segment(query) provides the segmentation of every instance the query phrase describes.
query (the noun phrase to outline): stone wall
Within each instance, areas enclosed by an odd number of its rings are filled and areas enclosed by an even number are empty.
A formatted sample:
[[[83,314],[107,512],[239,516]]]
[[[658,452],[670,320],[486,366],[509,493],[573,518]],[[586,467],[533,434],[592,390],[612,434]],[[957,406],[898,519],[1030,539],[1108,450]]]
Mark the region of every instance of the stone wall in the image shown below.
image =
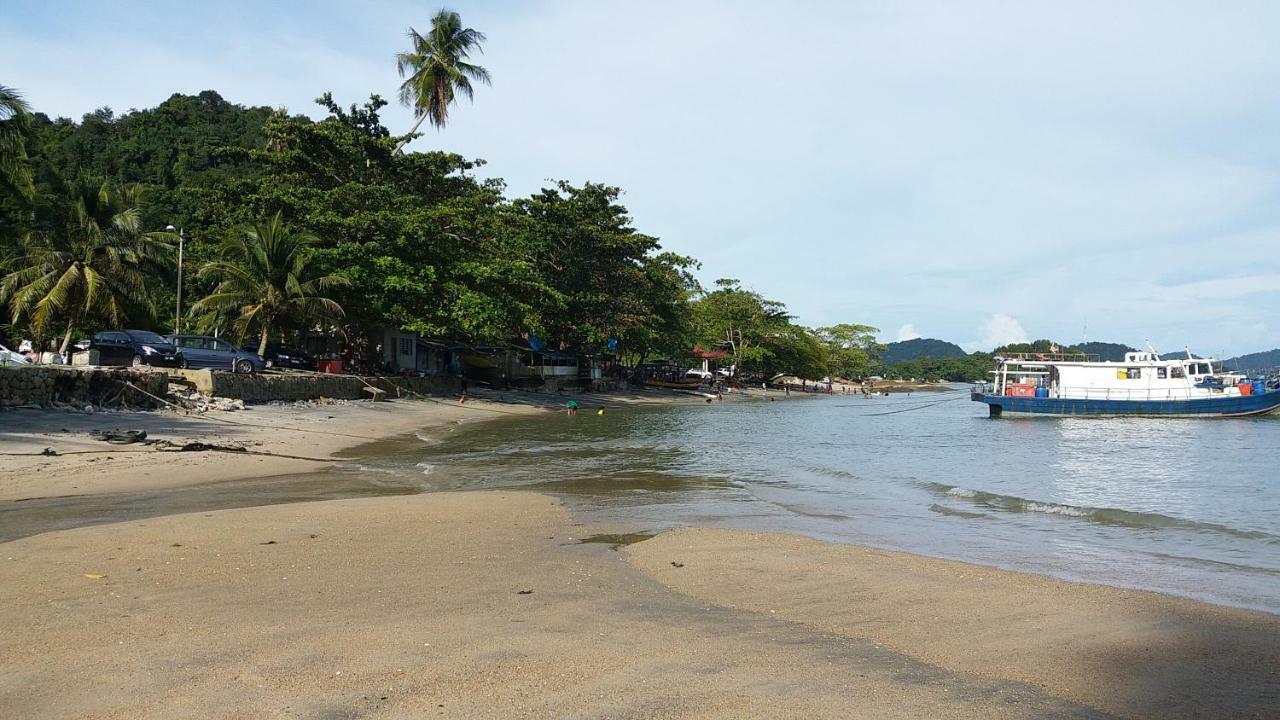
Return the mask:
[[[164,397],[168,388],[168,378],[164,373],[112,368],[83,369],[60,366],[0,366],[0,407],[31,406],[43,407],[60,404],[82,407],[86,405],[114,407],[157,408],[161,403],[125,384],[131,383],[138,388],[157,397]]]
[[[411,397],[413,393],[428,395],[456,394],[459,390],[458,378],[452,376],[369,378],[313,373],[289,373],[239,374],[226,371],[196,370],[165,370],[173,375],[175,382],[190,383],[201,394],[253,402],[312,400],[321,398],[356,399],[372,397],[364,388],[371,385],[385,391],[388,398]]]

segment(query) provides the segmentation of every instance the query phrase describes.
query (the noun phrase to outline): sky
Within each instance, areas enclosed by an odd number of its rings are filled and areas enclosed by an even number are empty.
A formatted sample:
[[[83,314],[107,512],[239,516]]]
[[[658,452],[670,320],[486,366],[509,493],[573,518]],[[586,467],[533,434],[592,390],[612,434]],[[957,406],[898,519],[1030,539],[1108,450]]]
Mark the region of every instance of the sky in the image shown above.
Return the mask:
[[[558,2],[453,2],[465,24],[487,34],[482,63],[495,81],[455,107],[444,131],[428,130],[410,149],[443,149],[488,161],[480,173],[505,179],[511,196],[531,193],[557,179],[617,184],[639,230],[659,237],[665,248],[698,258],[704,283],[727,276],[787,306],[803,324],[867,323],[879,327],[881,341],[936,336],[974,350],[1025,339],[1101,340],[1227,356],[1280,347],[1280,47],[1278,2],[755,2],[748,0],[686,2]],[[394,100],[399,82],[393,62],[410,25],[424,31],[438,5],[408,2],[88,2],[7,0],[0,18],[0,83],[19,88],[37,111],[74,118],[106,105],[118,112],[157,105],[173,93],[214,89],[234,103],[280,107],[318,117],[313,99],[328,89],[344,105],[374,93]],[[392,131],[408,131],[413,113],[393,104],[383,114]]]

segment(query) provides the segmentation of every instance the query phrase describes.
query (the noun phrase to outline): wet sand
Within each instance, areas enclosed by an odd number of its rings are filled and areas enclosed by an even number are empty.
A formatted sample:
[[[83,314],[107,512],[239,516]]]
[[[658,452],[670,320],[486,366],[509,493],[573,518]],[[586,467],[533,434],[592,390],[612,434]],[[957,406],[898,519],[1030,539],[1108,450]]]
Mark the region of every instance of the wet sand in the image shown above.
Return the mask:
[[[1272,718],[1280,707],[1280,617],[1144,593],[1076,584],[958,563],[784,536],[728,531],[678,530],[647,539],[630,528],[583,525],[555,500],[536,493],[491,491],[330,500],[193,512],[45,532],[0,545],[0,718],[281,718],[556,717],[583,718],[933,718]],[[75,490],[151,492],[203,482],[226,481],[219,493],[241,488],[247,501],[277,502],[243,458],[198,454],[175,469],[168,453],[132,457],[129,472],[105,476],[82,456],[35,459],[48,468],[0,474],[3,501]],[[278,427],[332,428],[335,436],[307,453],[353,447],[337,433],[387,437],[434,418],[447,424],[462,417],[401,402],[380,406],[310,408],[279,420]],[[317,433],[275,431],[271,447],[304,449]],[[204,430],[169,417],[165,432]],[[0,444],[9,450],[12,439],[1,415]],[[40,443],[28,421],[21,443]]]

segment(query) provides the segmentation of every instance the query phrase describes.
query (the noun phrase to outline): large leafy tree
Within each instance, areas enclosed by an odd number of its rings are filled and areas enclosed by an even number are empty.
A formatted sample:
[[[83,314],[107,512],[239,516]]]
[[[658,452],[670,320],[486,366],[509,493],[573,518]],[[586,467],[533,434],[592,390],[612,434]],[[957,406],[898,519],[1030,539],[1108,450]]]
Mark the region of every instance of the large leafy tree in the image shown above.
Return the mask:
[[[0,191],[11,193],[28,199],[33,191],[31,174],[27,154],[27,143],[31,128],[31,119],[30,110],[18,91],[0,84]]]
[[[454,101],[457,94],[465,95],[469,100],[474,98],[474,82],[491,84],[490,73],[484,68],[467,61],[472,51],[483,52],[484,34],[473,29],[464,27],[458,13],[442,9],[432,18],[431,30],[425,36],[410,28],[408,36],[412,44],[411,50],[396,54],[397,68],[400,76],[406,78],[400,87],[400,100],[418,115],[409,133],[394,147],[397,154],[414,135],[424,120],[430,120],[435,127],[442,128],[447,124],[449,107]]]
[[[876,364],[877,354],[881,348],[875,338],[878,328],[862,324],[841,323],[837,325],[815,329],[816,336],[827,346],[828,375],[832,377],[861,378],[871,374]]]
[[[263,147],[225,152],[255,164],[256,173],[201,191],[197,226],[225,231],[278,211],[296,227],[319,236],[317,263],[350,283],[334,290],[334,298],[344,307],[348,340],[372,352],[383,328],[400,328],[427,335],[462,340],[498,340],[520,332],[542,291],[531,263],[511,246],[500,180],[480,181],[471,172],[483,163],[440,151],[393,156],[394,142],[378,115],[387,102],[375,95],[362,105],[343,109],[327,94],[317,100],[330,114],[319,122],[280,113],[267,119]]]
[[[609,338],[652,345],[647,328],[653,328],[656,310],[670,317],[668,305],[684,302],[691,260],[674,255],[655,255],[660,246],[656,238],[636,231],[625,207],[619,203],[620,189],[592,182],[577,187],[563,181],[532,196],[515,200],[510,207],[510,248],[533,265],[544,290],[531,315],[529,330],[538,332],[554,347],[590,350],[605,348]]]
[[[59,182],[62,193],[37,211],[39,229],[30,231],[23,241],[23,251],[6,263],[6,273],[0,281],[0,299],[8,303],[11,322],[16,324],[25,319],[38,336],[57,323],[65,324],[59,352],[65,353],[74,330],[81,321],[93,317],[118,325],[128,317],[155,316],[150,283],[172,259],[171,237],[166,233],[144,232],[142,218],[142,205],[138,188],[84,176]]]
[[[314,246],[318,240],[310,234],[291,231],[278,212],[269,221],[244,228],[228,237],[221,248],[221,257],[204,265],[198,273],[201,278],[218,282],[212,292],[192,306],[193,314],[212,313],[233,316],[233,328],[241,337],[256,328],[260,339],[258,353],[264,355],[271,331],[284,329],[286,324],[319,320],[335,322],[344,314],[341,306],[327,295],[328,290],[348,282],[343,277],[322,273],[315,262]]]
[[[716,281],[716,289],[705,294],[694,303],[694,317],[699,338],[703,343],[729,349],[737,371],[747,364],[761,370],[771,367],[772,354],[767,346],[770,340],[779,336],[790,328],[790,317],[783,303],[766,299],[758,293],[741,287],[737,279],[721,279]]]

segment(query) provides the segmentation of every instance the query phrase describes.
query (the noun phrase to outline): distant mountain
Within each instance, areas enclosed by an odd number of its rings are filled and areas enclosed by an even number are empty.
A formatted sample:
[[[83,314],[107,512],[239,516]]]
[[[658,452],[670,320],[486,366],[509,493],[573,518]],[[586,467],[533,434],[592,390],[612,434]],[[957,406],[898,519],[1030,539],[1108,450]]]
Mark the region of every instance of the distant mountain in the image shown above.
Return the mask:
[[[1066,343],[1060,343],[1046,339],[1040,339],[1032,342],[1011,344],[999,347],[993,350],[993,354],[1016,353],[1052,353],[1056,347],[1062,353],[1081,353],[1098,356],[1101,361],[1123,361],[1125,353],[1136,351],[1132,347],[1123,344],[1102,342],[1090,342],[1073,345]]]
[[[961,347],[946,341],[928,338],[919,338],[910,340],[888,343],[880,354],[881,360],[885,366],[890,366],[896,363],[925,357],[938,358],[961,357],[967,354]]]
[[[1116,362],[1123,361],[1125,353],[1135,351],[1136,349],[1124,344],[1101,342],[1086,342],[1073,347],[1080,352],[1092,355],[1097,355],[1101,361],[1112,361]]]
[[[1233,371],[1237,370],[1244,371],[1269,371],[1280,367],[1280,348],[1268,351],[1253,353],[1226,360],[1222,365],[1226,370]]]

